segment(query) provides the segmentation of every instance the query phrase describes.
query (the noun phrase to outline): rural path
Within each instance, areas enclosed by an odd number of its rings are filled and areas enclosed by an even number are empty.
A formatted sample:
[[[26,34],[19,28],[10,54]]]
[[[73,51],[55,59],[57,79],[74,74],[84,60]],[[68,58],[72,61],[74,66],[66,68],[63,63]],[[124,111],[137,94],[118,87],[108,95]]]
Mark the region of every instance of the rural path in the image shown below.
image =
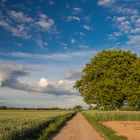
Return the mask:
[[[66,124],[60,131],[53,139],[54,140],[103,140],[103,139],[93,128],[87,121],[79,112],[78,114],[69,121]]]

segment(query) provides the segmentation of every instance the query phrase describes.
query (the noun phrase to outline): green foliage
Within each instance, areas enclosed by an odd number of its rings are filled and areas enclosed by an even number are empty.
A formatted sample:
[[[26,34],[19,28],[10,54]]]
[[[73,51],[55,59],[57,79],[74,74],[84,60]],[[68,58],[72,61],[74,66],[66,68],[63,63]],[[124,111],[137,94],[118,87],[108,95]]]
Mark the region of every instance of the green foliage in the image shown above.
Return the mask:
[[[82,106],[78,105],[77,105],[72,109],[77,112],[78,112],[82,110]]]
[[[119,109],[123,107],[127,108],[136,109],[140,109],[140,58],[133,54],[129,51],[117,50],[109,50],[105,51],[105,50],[100,52],[95,56],[93,57],[89,63],[87,63],[83,70],[83,74],[80,80],[76,81],[75,88],[78,89],[84,99],[85,102],[90,105],[91,104],[96,104],[98,108],[109,109]]]

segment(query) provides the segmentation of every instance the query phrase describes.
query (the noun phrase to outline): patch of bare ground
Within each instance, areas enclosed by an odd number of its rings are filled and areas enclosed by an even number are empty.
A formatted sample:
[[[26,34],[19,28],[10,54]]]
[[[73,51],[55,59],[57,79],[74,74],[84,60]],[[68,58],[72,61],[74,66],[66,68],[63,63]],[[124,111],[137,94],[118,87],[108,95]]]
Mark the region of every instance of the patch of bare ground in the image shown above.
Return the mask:
[[[103,139],[93,128],[87,121],[79,112],[78,114],[69,121],[67,123],[60,131],[53,139],[54,140],[103,140]]]
[[[125,136],[129,139],[127,140],[140,140],[140,121],[110,121],[106,122],[103,122],[104,125],[110,128],[115,131],[117,135],[120,135]]]

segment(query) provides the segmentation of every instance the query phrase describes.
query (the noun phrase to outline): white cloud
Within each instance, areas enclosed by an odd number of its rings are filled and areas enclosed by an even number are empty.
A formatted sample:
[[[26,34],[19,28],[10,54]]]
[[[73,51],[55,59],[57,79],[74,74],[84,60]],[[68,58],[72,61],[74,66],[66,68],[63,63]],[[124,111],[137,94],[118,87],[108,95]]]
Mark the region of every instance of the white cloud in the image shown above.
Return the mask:
[[[99,0],[98,3],[98,5],[105,6],[110,6],[115,3],[115,0]]]
[[[8,106],[21,107],[25,107],[42,108],[57,107],[68,108],[73,107],[78,104],[79,105],[85,106],[85,103],[83,101],[81,96],[74,96],[76,95],[70,96],[61,96],[61,98],[56,97],[56,96],[38,93],[34,94],[35,93],[30,93],[22,91],[18,91],[10,89],[2,88],[0,94],[0,106],[4,105]]]
[[[9,18],[5,16],[1,16],[0,21],[0,26],[3,27],[6,31],[11,32],[13,36],[21,37],[27,39],[31,38],[31,35],[29,33],[30,29],[30,25],[26,26],[27,23],[30,23],[32,25],[34,21],[33,20],[32,18],[26,15],[22,12],[18,12],[14,10],[7,10],[7,14],[9,15]],[[15,25],[11,24],[13,23],[12,18],[16,23]]]
[[[33,19],[30,17],[26,15],[22,12],[19,12],[12,10],[7,12],[9,13],[9,14],[11,18],[13,18],[15,21],[24,22],[30,23],[33,22]]]
[[[138,54],[136,55],[140,56],[140,35],[129,35],[127,41],[126,41],[124,46],[123,49],[131,50],[132,52]]]
[[[44,88],[48,86],[49,84],[48,85],[48,80],[44,78],[41,78],[39,82],[38,81],[38,86],[42,88]]]
[[[49,0],[48,3],[50,5],[55,5],[55,2],[53,0]]]
[[[82,48],[89,48],[89,46],[85,44],[80,44],[79,47]]]
[[[31,82],[33,81],[26,81],[24,82],[23,80],[19,79],[24,76],[28,76],[33,68],[32,68],[17,64],[6,63],[4,62],[0,62],[0,86],[2,87],[6,87],[14,89],[19,90],[36,93],[43,93],[55,95],[59,96],[64,95],[70,95],[68,96],[74,95],[78,95],[80,94],[75,91],[71,89],[73,89],[73,85],[74,81],[62,80],[54,82],[49,82],[46,78],[42,77],[39,81]]]
[[[120,32],[114,32],[108,35],[108,37],[109,40],[117,40],[121,35],[122,37],[122,33]]]
[[[71,44],[77,43],[76,42],[76,41],[73,37],[71,40]]]
[[[88,25],[84,25],[83,28],[86,30],[92,30],[93,28],[92,27]]]
[[[75,92],[75,95],[77,93],[78,95],[78,93],[74,88],[73,90],[74,83],[75,85],[75,80],[67,80],[63,79],[65,80],[60,80],[56,82],[55,83],[54,85],[56,86],[54,87],[66,89],[68,91]]]
[[[75,11],[80,12],[81,10],[81,8],[76,7],[72,9]]]
[[[19,65],[15,64],[11,64],[6,62],[1,62],[0,60],[0,83],[1,83],[0,85],[3,86],[8,86],[6,85],[11,86],[12,86],[14,82],[16,87],[17,83],[18,85],[18,80],[16,80],[20,77],[28,75],[29,69],[28,67],[22,67],[24,66],[17,64]]]
[[[140,21],[140,17],[138,16],[117,16],[119,17],[115,16],[113,19],[113,20],[115,23],[115,25],[119,30],[121,32],[124,34],[128,34],[127,35],[140,33],[140,27],[139,23]]]
[[[131,33],[138,34],[136,33],[140,33],[140,27],[132,29],[131,28]]]
[[[81,20],[80,17],[76,16],[69,16],[65,18],[67,19],[65,20],[70,21],[78,21],[79,22]]]
[[[117,19],[114,19],[118,22],[122,22],[128,19],[125,18],[127,17],[122,16],[120,17],[114,17]]]
[[[128,41],[126,42],[127,44],[135,47],[139,47],[140,49],[140,35],[130,35]]]
[[[135,15],[139,13],[137,9],[128,8],[119,6],[115,6],[117,7],[114,7],[114,11],[117,13],[125,15]]]
[[[82,9],[78,7],[74,7],[76,8],[73,8],[73,10],[72,14],[76,15],[81,14],[82,10]]]
[[[140,32],[140,12],[138,8],[139,8],[139,2],[136,0],[135,2],[130,0],[122,1],[120,2],[116,0],[99,0],[98,3],[100,5],[104,6],[109,9],[110,12],[114,12],[112,13],[116,16],[113,16],[113,27],[115,27],[116,32],[114,32],[108,35],[108,39],[112,40],[113,43],[115,43],[115,46],[118,46],[122,48],[131,50],[135,53],[139,54],[140,48],[139,42],[140,38],[139,36]],[[124,42],[118,42],[118,38],[120,37],[125,37],[122,39],[123,41],[124,39]],[[111,19],[112,19],[112,16],[108,18]],[[123,43],[124,47],[120,45],[122,45]],[[125,38],[127,40],[125,41],[124,38]]]
[[[6,30],[12,33],[13,36],[21,37],[27,39],[31,38],[31,37],[28,33],[28,32],[24,27],[24,25],[20,24],[22,25],[18,25],[15,27],[9,24],[8,21],[4,20],[5,19],[0,19],[0,26],[4,28]]]
[[[43,60],[47,61],[45,60],[53,60],[58,61],[67,60],[72,58],[76,58],[89,57],[94,55],[98,52],[95,50],[87,50],[89,51],[84,51],[70,52],[63,54],[65,53],[59,53],[49,54],[43,55],[35,54],[37,55],[25,53],[19,52],[13,52],[11,55],[11,57],[23,58],[26,59],[24,58],[29,59],[34,59],[32,60],[38,59],[43,61]],[[0,54],[3,55],[8,55],[6,54]],[[8,56],[10,56],[9,53]]]
[[[123,44],[126,46],[121,48],[129,49],[138,54],[139,52],[140,45],[139,44],[140,25],[140,14],[138,9],[136,3],[135,4],[135,9],[134,6],[129,7],[131,6],[130,5],[135,2],[129,1],[128,0],[129,4],[125,1],[121,4],[117,1],[114,1],[114,5],[110,5],[106,8],[109,8],[110,12],[112,12],[116,15],[113,18],[113,28],[114,26],[117,30],[117,31],[112,33],[108,35],[108,39],[112,40],[112,42],[118,45],[119,43],[119,48],[122,43],[117,42],[119,37],[125,37],[126,39]],[[101,5],[106,5],[106,1],[108,3],[112,2],[109,0],[102,0],[100,4]],[[111,16],[110,19],[112,18]]]
[[[32,30],[36,30],[36,32],[41,31],[47,31],[49,33],[54,34],[58,34],[58,32],[56,28],[55,23],[53,19],[48,17],[48,16],[42,13],[39,13],[36,18],[31,17],[23,12],[21,11],[11,10],[7,10],[6,13],[1,12],[0,21],[0,26],[4,29],[9,32],[14,36],[19,37],[26,39],[32,39],[37,43],[40,41],[36,41],[37,39],[36,40],[33,34],[32,35]]]
[[[40,16],[38,23],[39,26],[49,32],[54,28],[55,24],[54,25],[54,20],[50,18],[46,15],[42,14],[38,15]]]

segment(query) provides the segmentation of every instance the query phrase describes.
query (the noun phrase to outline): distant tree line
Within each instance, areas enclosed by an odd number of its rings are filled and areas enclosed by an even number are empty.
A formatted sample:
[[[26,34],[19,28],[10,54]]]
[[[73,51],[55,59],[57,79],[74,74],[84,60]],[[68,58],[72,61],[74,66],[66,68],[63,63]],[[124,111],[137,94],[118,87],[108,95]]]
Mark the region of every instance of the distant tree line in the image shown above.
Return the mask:
[[[71,107],[70,109],[60,108],[56,107],[50,108],[32,108],[18,107],[10,107],[4,106],[0,106],[0,110],[71,110]]]
[[[83,70],[83,74],[81,78],[80,79],[76,81],[75,88],[78,89],[85,102],[90,105],[95,104],[96,104],[96,108],[100,109],[111,110],[123,109],[140,110],[140,57],[138,57],[135,53],[134,55],[131,51],[117,50],[103,50],[93,57],[89,63],[87,63]]]

